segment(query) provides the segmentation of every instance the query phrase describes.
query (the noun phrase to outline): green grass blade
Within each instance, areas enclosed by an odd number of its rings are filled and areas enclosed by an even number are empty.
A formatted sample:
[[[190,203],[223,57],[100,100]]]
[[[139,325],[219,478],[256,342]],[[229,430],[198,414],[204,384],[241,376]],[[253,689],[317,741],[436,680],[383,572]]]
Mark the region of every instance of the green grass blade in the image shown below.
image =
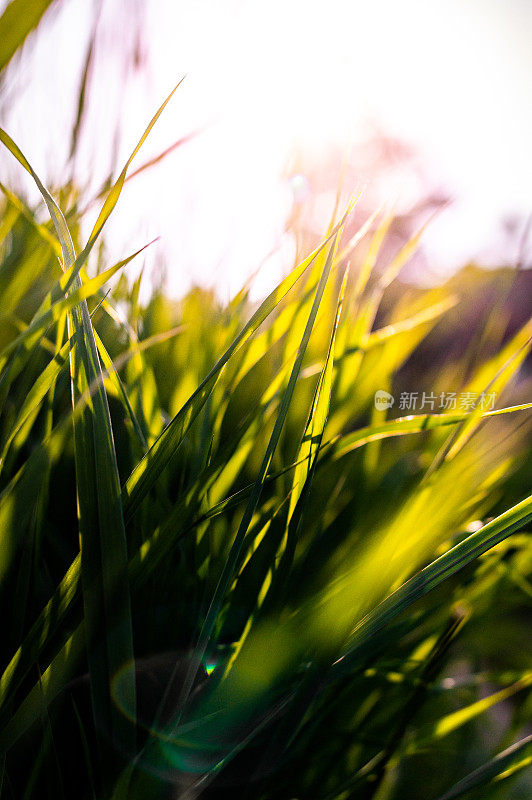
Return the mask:
[[[0,140],[12,154],[33,178],[46,204],[51,217],[60,242],[65,268],[71,267],[75,260],[75,254],[71,236],[63,216],[57,205],[50,194],[41,181],[20,149],[7,133],[0,127]]]
[[[86,645],[85,636],[85,627],[83,622],[67,640],[48,668],[43,673],[40,679],[31,690],[17,709],[16,713],[11,716],[0,734],[0,752],[6,752],[30,727],[59,695],[63,691],[82,662],[83,653]]]
[[[353,657],[363,650],[365,642],[403,611],[475,559],[482,555],[512,534],[522,529],[532,521],[532,495],[488,523],[420,571],[391,594],[363,619],[355,629],[352,636],[352,643],[335,665],[335,669],[341,671]]]
[[[133,160],[141,148],[164,109],[182,82],[182,78],[160,106],[148,125],[136,146],[127,161],[119,176],[109,191],[96,221],[94,225],[86,245],[79,255],[76,260],[76,266],[78,270],[84,265],[93,247],[116,204],[121,193],[127,174],[129,168]]]
[[[0,182],[0,189],[4,194],[12,206],[28,220],[34,229],[44,241],[51,247],[55,254],[60,259],[62,256],[61,247],[54,233],[48,229],[45,225],[37,222],[33,213],[23,201],[12,191],[6,187]]]
[[[0,458],[0,470],[6,457],[7,450],[30,416],[40,405],[42,401],[49,391],[53,388],[58,377],[68,362],[69,353],[73,343],[69,340],[63,346],[60,350],[41,373],[26,397],[22,406],[19,411],[13,424],[11,432],[2,451]]]
[[[56,436],[53,441],[42,443],[35,447],[24,467],[20,469],[4,490],[0,496],[0,583],[8,572],[19,549],[27,533],[28,527],[31,523],[44,478],[47,474],[50,464],[57,459],[63,446],[62,437]]]
[[[111,682],[118,671],[129,665],[124,687],[135,719],[135,693],[131,613],[127,565],[127,550],[118,471],[109,411],[95,339],[86,300],[80,298],[69,313],[69,336],[76,346],[70,350],[72,396],[74,406],[94,385],[97,389],[88,397],[79,415],[74,415],[74,430],[76,473],[81,550],[81,561],[86,637],[93,710],[97,727],[104,726],[112,740],[130,752],[135,752],[135,729],[116,708],[111,697]],[[46,202],[62,247],[64,269],[74,268],[65,288],[74,281],[74,293],[84,291],[78,273],[84,259],[77,261],[70,234],[62,213],[16,144],[0,128],[0,139],[34,179]],[[121,187],[99,220],[100,230],[115,203]],[[95,240],[84,251],[86,257]]]
[[[532,675],[530,671],[510,686],[450,713],[432,723],[428,723],[417,730],[407,749],[407,753],[413,753],[417,750],[441,739],[479,716],[499,703],[528,688],[532,685]]]
[[[494,781],[498,781],[532,764],[532,735],[524,738],[510,747],[506,749],[458,782],[453,787],[438,798],[438,800],[455,800],[464,796],[471,791]]]
[[[18,49],[22,46],[27,37],[38,24],[53,0],[11,0],[0,18],[0,71],[4,69]]]
[[[295,469],[288,515],[288,523],[290,522],[297,504],[302,494],[307,481],[312,474],[314,465],[320,449],[329,411],[333,381],[333,373],[336,336],[340,319],[348,274],[346,269],[343,278],[326,359],[316,387],[312,405],[299,450],[297,458],[298,465]]]
[[[337,459],[372,441],[434,430],[448,426],[456,425],[466,420],[470,416],[471,410],[457,413],[409,415],[362,428],[350,434],[338,437],[323,445],[322,450],[324,455]],[[482,412],[481,419],[487,419],[531,409],[532,403],[527,403],[490,411]]]
[[[415,328],[439,317],[452,308],[457,304],[457,298],[450,296],[425,308],[421,311],[409,318],[386,326],[386,327],[370,332],[365,339],[362,348],[366,351],[382,342],[390,339],[397,335]]]
[[[95,295],[107,281],[142,251],[138,252],[119,262],[69,293],[68,295],[57,301],[49,308],[33,320],[22,333],[8,344],[0,354],[0,359],[4,360],[11,353],[23,344],[28,349],[38,342],[41,335],[48,327],[59,320],[62,314],[71,310],[81,302]]]

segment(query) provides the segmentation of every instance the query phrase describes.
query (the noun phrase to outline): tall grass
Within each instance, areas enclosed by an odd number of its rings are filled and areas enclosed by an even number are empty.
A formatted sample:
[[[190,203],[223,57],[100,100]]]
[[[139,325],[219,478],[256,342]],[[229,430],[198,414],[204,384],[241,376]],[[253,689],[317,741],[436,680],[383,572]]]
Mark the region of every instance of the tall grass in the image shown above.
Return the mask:
[[[34,211],[5,186],[0,227],[0,537],[0,574],[4,624],[1,649],[0,722],[3,797],[155,798],[163,797],[352,798],[520,797],[528,788],[522,770],[531,760],[531,742],[527,734],[532,676],[523,647],[526,630],[523,614],[531,594],[532,545],[524,532],[532,519],[526,440],[530,408],[516,379],[530,346],[531,322],[469,368],[465,358],[424,371],[412,391],[496,392],[497,404],[408,414],[375,408],[375,393],[401,391],[402,369],[429,334],[435,336],[458,301],[444,287],[404,297],[379,326],[383,301],[419,242],[415,236],[386,264],[379,257],[392,218],[378,214],[353,231],[353,203],[331,223],[320,246],[297,265],[259,306],[251,304],[246,287],[225,307],[210,293],[194,289],[177,305],[157,291],[144,308],[139,302],[139,285],[121,281],[107,294],[106,284],[133,256],[88,277],[86,265],[119,196],[132,160],[164,107],[163,103],[105,200],[87,243],[80,242],[75,208],[64,215],[10,136],[0,130],[1,141],[35,179],[50,212],[51,224],[37,222]]]

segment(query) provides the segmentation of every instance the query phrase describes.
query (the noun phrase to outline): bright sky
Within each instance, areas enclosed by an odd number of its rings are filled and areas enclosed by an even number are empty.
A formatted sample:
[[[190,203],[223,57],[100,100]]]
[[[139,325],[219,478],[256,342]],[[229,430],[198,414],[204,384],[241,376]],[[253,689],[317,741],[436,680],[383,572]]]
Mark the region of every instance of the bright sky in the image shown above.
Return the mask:
[[[329,143],[361,142],[374,125],[417,146],[435,184],[451,191],[456,203],[437,220],[427,237],[427,246],[435,271],[455,267],[471,256],[516,258],[517,242],[503,239],[499,220],[511,214],[525,217],[532,212],[532,3],[528,0],[304,0],[148,0],[144,30],[146,62],[125,89],[117,42],[127,42],[131,33],[123,23],[124,4],[106,0],[93,98],[97,98],[76,167],[78,177],[96,187],[113,156],[113,123],[121,120],[120,161],[126,158],[159,102],[185,72],[187,76],[157,126],[136,165],[190,131],[207,126],[206,132],[167,159],[163,166],[128,184],[109,229],[112,256],[121,257],[154,236],[163,237],[148,259],[153,264],[161,251],[167,256],[169,287],[177,294],[193,280],[216,282],[223,292],[237,289],[279,240],[293,197],[283,172],[292,147],[299,145],[318,154]],[[63,8],[40,38],[35,55],[25,63],[21,81],[25,88],[3,121],[38,170],[54,181],[68,155],[68,134],[80,64],[91,27],[88,0],[64,0]],[[291,252],[288,246],[262,270],[264,289],[276,276]],[[403,184],[380,187],[381,199],[412,199],[407,177]],[[0,172],[8,165],[2,156]]]

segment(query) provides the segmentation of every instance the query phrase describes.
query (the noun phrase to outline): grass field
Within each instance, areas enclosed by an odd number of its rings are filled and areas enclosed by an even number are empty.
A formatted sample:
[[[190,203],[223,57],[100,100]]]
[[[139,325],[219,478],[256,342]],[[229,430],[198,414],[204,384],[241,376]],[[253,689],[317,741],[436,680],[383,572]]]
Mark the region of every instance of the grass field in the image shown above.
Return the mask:
[[[13,140],[0,128],[1,142],[33,177],[48,207],[48,223],[5,185],[0,203],[0,589],[3,613],[0,691],[2,798],[250,798],[290,800],[524,798],[530,793],[532,675],[529,650],[532,559],[529,353],[532,321],[510,326],[503,292],[479,314],[476,329],[458,330],[472,290],[463,277],[429,290],[403,287],[400,273],[418,246],[422,231],[387,260],[381,257],[393,216],[380,212],[355,229],[356,199],[334,215],[316,251],[304,256],[265,300],[251,303],[248,285],[225,306],[209,291],[195,288],[177,303],[158,290],[142,305],[139,279],[132,284],[125,278],[133,253],[111,266],[101,244],[132,160],[164,107],[163,103],[120,175],[101,200],[101,212],[87,241],[80,240],[79,198],[69,186],[53,199]]]

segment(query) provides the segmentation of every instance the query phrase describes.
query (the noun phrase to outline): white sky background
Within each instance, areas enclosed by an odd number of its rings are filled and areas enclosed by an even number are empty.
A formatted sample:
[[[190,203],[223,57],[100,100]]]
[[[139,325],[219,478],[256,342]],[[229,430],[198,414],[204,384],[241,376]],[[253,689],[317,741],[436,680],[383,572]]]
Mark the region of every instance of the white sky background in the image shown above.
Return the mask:
[[[120,119],[119,164],[126,159],[159,103],[184,73],[188,74],[135,162],[135,167],[193,129],[207,128],[200,136],[171,155],[162,165],[128,184],[109,224],[110,259],[117,260],[155,236],[162,236],[146,260],[151,268],[161,253],[166,257],[169,290],[178,295],[193,281],[215,284],[224,295],[237,289],[280,239],[293,196],[283,171],[294,145],[319,153],[330,142],[345,144],[364,140],[373,125],[416,146],[435,184],[451,192],[456,201],[431,227],[425,241],[432,270],[444,272],[477,255],[489,262],[516,258],[519,236],[510,241],[501,234],[501,220],[513,214],[524,218],[532,212],[532,2],[525,0],[333,0],[318,2],[311,0],[148,0],[144,33],[145,64],[126,84],[120,55],[133,33],[123,20],[133,1],[105,0],[91,108],[76,168],[77,177],[95,191],[114,158],[113,125]],[[91,28],[89,0],[64,0],[20,65],[13,88],[18,94],[1,121],[40,173],[53,183],[62,180],[81,65]],[[262,292],[289,263],[291,249],[286,243],[280,255],[267,262],[258,286]],[[379,199],[412,202],[412,186],[406,175],[404,182],[378,188]],[[16,181],[30,193],[29,184],[2,153],[0,171],[3,182]]]

